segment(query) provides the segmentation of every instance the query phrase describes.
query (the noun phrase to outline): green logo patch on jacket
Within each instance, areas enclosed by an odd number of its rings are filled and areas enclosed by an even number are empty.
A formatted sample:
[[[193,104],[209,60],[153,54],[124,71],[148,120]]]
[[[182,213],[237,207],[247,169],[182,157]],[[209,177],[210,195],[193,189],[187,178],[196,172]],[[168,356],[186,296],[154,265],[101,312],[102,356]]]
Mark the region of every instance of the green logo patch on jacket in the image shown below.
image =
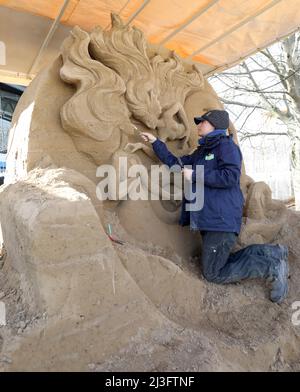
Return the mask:
[[[211,153],[205,156],[205,160],[210,160],[214,159],[214,155],[215,154]]]

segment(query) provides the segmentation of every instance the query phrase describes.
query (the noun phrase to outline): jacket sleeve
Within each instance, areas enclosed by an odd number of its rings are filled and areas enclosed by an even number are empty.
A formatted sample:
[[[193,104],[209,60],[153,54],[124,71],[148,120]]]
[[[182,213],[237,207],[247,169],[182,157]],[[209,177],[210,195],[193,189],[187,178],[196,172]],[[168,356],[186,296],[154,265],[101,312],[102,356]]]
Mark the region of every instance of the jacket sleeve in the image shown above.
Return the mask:
[[[173,155],[168,149],[165,143],[158,139],[156,139],[156,140],[152,145],[154,151],[158,158],[170,168],[174,165],[179,165],[182,167],[185,165],[192,165],[194,161],[194,153],[190,155],[186,155],[179,157],[179,158]]]
[[[242,155],[238,146],[234,142],[230,143],[221,143],[217,161],[217,169],[212,169],[204,168],[204,185],[209,187],[216,188],[229,188],[239,183],[241,173],[241,169]]]

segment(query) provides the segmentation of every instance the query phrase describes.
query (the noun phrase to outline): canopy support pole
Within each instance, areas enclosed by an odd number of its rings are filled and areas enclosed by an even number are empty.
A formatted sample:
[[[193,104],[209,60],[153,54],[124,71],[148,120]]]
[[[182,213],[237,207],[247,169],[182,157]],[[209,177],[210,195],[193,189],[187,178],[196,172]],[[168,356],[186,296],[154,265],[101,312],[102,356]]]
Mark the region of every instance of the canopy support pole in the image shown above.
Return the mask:
[[[53,22],[49,31],[39,50],[39,51],[32,64],[28,72],[29,75],[33,73],[35,68],[39,62],[43,53],[45,49],[48,45],[53,35],[56,30],[59,23],[64,13],[64,12],[70,1],[71,0],[64,0],[64,3],[59,13]]]
[[[143,10],[150,2],[152,0],[144,0],[143,4],[133,13],[127,21],[126,24],[126,26],[130,24]]]
[[[192,23],[209,9],[216,4],[219,0],[214,0],[212,1],[204,7],[203,7],[194,15],[183,24],[171,33],[159,43],[159,45],[163,45],[180,32],[186,27]]]
[[[234,26],[223,34],[217,37],[212,41],[205,45],[188,56],[187,57],[186,59],[190,59],[204,50],[213,45],[224,38],[237,30],[254,19],[268,10],[278,3],[282,1],[283,0],[273,0],[273,1],[259,11],[247,18],[246,19],[235,26]]]

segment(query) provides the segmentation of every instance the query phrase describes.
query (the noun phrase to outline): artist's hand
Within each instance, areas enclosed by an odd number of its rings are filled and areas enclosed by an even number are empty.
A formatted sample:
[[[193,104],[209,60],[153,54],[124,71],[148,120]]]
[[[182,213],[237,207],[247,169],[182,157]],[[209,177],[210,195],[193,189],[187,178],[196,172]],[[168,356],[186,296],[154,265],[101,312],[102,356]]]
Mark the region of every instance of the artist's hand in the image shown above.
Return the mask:
[[[188,181],[192,181],[192,177],[193,169],[187,168],[183,168],[183,170],[184,178]]]
[[[146,132],[141,132],[140,135],[146,142],[150,142],[151,144],[155,142],[158,139],[155,136],[150,133]]]

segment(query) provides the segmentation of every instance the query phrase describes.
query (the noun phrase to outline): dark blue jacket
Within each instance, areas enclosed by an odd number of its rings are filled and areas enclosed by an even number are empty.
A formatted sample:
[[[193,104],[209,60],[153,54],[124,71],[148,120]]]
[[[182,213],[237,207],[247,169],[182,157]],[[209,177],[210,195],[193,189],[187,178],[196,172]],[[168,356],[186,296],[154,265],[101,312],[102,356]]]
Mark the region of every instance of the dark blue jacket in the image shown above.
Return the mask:
[[[189,225],[194,230],[234,232],[239,233],[241,228],[244,198],[240,186],[240,180],[242,156],[240,149],[234,142],[231,135],[227,137],[224,131],[216,130],[199,140],[199,147],[190,155],[186,155],[179,158],[175,157],[167,148],[166,144],[158,139],[152,144],[154,151],[161,161],[170,167],[174,165],[191,165],[193,169],[193,189],[196,181],[195,174],[196,165],[204,165],[204,205],[202,209],[195,211],[186,211],[185,206],[187,200],[183,199],[181,217],[179,222],[182,226]]]

